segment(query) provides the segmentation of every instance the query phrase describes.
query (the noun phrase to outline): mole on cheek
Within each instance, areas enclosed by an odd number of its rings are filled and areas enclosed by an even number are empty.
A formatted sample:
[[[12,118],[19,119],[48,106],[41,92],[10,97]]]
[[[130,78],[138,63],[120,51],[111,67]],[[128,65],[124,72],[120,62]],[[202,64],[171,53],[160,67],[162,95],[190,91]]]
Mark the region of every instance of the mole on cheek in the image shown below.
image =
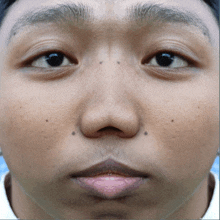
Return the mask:
[[[102,64],[104,62],[102,61],[99,63]]]
[[[144,135],[148,135],[148,132],[145,132]]]
[[[75,135],[75,132],[72,132],[72,135]]]
[[[173,122],[174,122],[174,120],[170,121]]]
[[[120,64],[119,60],[117,63]]]
[[[48,122],[48,120],[45,121]]]

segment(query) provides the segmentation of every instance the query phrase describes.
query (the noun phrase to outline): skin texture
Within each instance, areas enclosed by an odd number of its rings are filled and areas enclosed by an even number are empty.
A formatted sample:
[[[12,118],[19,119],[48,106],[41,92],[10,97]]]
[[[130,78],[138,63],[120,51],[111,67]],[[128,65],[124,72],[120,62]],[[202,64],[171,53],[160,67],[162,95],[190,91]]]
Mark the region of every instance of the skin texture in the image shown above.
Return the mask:
[[[24,28],[13,37],[7,46],[7,41],[11,28],[20,16],[31,9],[43,8],[47,6],[56,5],[61,1],[49,0],[30,1],[26,0],[18,0],[9,11],[0,32],[1,55],[0,60],[1,85],[0,106],[0,143],[5,160],[11,173],[12,187],[9,194],[11,205],[16,215],[22,219],[178,219],[199,219],[204,215],[212,195],[209,189],[209,173],[215,158],[219,143],[218,137],[219,109],[219,60],[218,26],[208,7],[199,0],[172,1],[164,0],[117,1],[91,0],[68,0],[61,3],[83,3],[92,7],[95,19],[84,28],[74,27],[71,22],[54,24],[38,24]],[[107,159],[114,159],[135,169],[149,173],[150,177],[149,181],[134,192],[133,196],[120,200],[95,199],[89,196],[87,192],[72,182],[68,175],[84,169]],[[200,30],[194,27],[176,23],[165,24],[149,22],[146,26],[135,28],[126,18],[126,8],[138,2],[145,3],[159,3],[167,7],[176,7],[197,14],[209,29],[211,40],[204,36]],[[170,69],[148,64],[144,65],[141,61],[152,58],[162,48],[176,50],[190,62],[190,66]],[[42,51],[47,53],[48,49],[58,49],[69,56],[71,65],[54,68],[31,67],[26,61],[38,56]]]

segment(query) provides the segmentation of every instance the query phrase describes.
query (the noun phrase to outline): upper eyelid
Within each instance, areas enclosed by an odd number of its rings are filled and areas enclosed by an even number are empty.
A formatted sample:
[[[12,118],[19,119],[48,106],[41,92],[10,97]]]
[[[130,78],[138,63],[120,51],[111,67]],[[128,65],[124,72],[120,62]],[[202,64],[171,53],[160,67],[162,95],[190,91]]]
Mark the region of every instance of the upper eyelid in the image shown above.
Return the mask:
[[[64,53],[60,51],[56,50],[58,51],[55,50],[51,50],[53,51],[43,52],[40,54],[36,56],[34,56],[34,54],[32,59],[36,60],[42,57],[44,57],[48,55],[49,54],[56,53],[60,53],[64,55],[64,57],[68,57],[67,58],[69,57]]]
[[[193,51],[187,47],[183,44],[178,44],[175,42],[169,41],[164,43],[163,41],[162,43],[158,42],[158,44],[153,44],[157,47],[154,49],[151,44],[148,53],[141,57],[140,58],[141,63],[147,59],[148,62],[155,56],[159,53],[163,52],[172,53],[182,59],[188,62],[190,65],[199,64],[200,61]],[[72,49],[68,51],[69,48],[66,48],[66,46],[56,45],[57,44],[49,46],[47,45],[42,47],[42,49],[38,46],[33,49],[30,49],[26,55],[21,59],[21,63],[23,63],[27,65],[43,56],[45,56],[49,53],[61,53],[71,62],[78,64],[78,60],[75,55],[73,49]]]
[[[186,58],[185,58],[181,55],[176,54],[172,52],[168,52],[167,51],[163,52],[160,52],[155,54],[152,58],[157,57],[155,56],[161,53],[165,53],[172,54],[175,56],[173,57],[178,57],[186,61],[187,61]]]
[[[186,60],[186,61],[198,63],[200,62],[199,54],[198,53],[193,46],[184,41],[180,40],[172,39],[162,39],[151,42],[148,42],[150,43],[146,45],[146,53],[144,54],[144,58],[145,57],[153,58],[157,53],[165,52],[169,53],[173,53],[174,55]]]
[[[54,39],[45,39],[42,41],[39,39],[37,42],[32,45],[28,46],[28,48],[24,51],[22,56],[20,60],[21,63],[25,63],[33,61],[36,59],[40,58],[41,56],[45,56],[46,54],[55,52],[64,54],[69,60],[74,61],[76,60],[76,56],[75,52],[76,49],[73,50],[73,47],[68,44],[67,43],[60,40]]]

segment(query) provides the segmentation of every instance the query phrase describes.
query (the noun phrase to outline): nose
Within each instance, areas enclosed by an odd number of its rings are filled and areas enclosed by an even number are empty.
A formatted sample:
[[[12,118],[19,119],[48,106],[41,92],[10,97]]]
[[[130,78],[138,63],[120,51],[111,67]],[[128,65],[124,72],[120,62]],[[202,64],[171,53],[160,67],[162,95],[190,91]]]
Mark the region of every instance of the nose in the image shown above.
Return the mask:
[[[83,110],[81,117],[80,124],[80,128],[83,135],[90,138],[94,138],[108,136],[112,135],[117,136],[123,138],[131,138],[135,136],[138,132],[140,128],[140,120],[136,106],[133,100],[134,100],[129,94],[129,86],[127,82],[125,82],[124,77],[120,77],[121,73],[117,72],[117,68],[110,67],[111,71],[104,73],[102,71],[102,75],[99,79],[99,87],[97,83],[95,89],[93,86],[93,91],[89,102],[83,106],[87,106]],[[108,77],[110,73],[111,77]]]

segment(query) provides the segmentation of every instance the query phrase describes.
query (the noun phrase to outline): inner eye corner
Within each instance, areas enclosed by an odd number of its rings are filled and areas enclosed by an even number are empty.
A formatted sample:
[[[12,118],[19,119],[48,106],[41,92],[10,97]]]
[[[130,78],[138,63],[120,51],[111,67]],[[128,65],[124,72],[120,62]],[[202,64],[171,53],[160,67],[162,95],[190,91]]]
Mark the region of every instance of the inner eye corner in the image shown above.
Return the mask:
[[[74,59],[69,60],[76,65],[79,65],[79,62],[77,58],[72,58]]]
[[[141,65],[147,65],[145,64],[150,62],[149,61],[154,57],[149,57],[151,58],[143,58],[140,62]]]

